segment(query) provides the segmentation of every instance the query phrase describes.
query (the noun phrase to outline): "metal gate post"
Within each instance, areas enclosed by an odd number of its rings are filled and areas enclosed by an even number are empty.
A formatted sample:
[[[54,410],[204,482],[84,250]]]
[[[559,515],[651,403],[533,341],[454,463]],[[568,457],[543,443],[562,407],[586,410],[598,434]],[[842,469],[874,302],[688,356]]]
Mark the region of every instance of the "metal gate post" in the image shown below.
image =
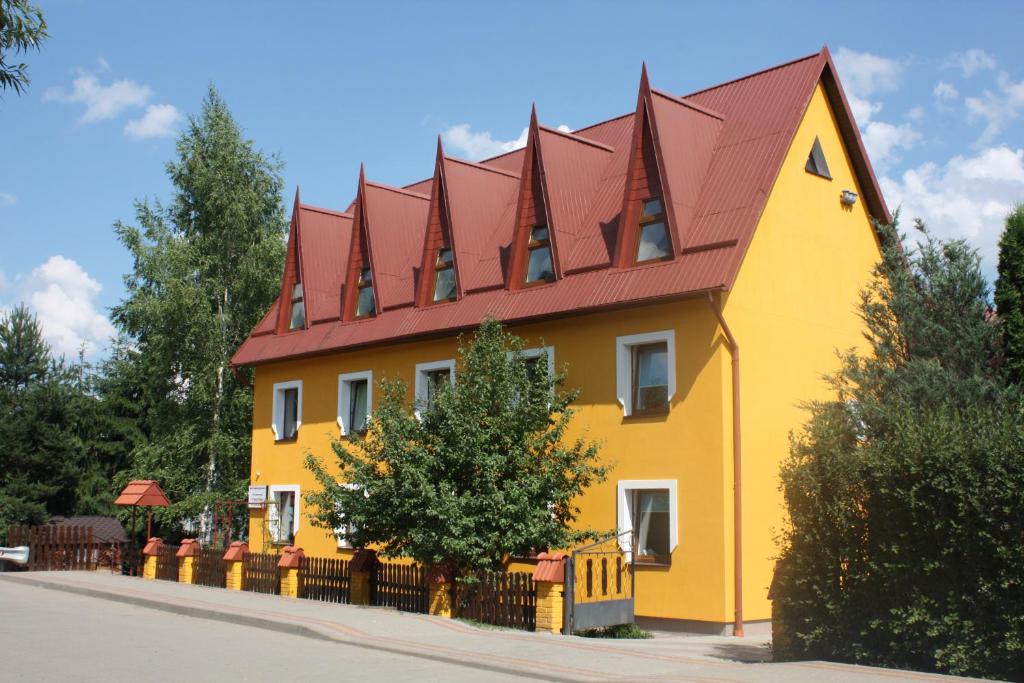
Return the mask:
[[[575,585],[575,569],[574,554],[570,553],[565,562],[565,574],[563,588],[563,635],[572,635],[573,612]]]

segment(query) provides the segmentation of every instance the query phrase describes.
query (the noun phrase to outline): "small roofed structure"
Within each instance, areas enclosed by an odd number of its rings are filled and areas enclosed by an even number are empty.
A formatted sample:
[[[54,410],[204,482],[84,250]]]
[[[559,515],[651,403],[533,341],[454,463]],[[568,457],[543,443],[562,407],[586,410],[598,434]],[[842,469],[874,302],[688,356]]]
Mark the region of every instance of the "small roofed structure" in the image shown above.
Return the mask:
[[[117,518],[110,516],[95,516],[54,516],[47,523],[52,526],[79,527],[87,527],[92,529],[94,541],[105,545],[114,544],[119,545],[127,542],[128,538],[125,529]]]
[[[123,506],[165,507],[171,505],[156,480],[133,480],[124,488],[113,504]]]

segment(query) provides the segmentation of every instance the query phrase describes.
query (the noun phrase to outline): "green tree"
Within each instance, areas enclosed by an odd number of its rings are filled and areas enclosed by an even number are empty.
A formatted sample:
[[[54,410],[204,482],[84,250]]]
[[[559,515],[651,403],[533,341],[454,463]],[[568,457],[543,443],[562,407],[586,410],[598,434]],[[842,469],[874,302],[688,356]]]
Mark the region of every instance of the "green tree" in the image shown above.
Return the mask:
[[[36,318],[24,304],[19,304],[9,313],[0,318],[0,390],[15,392],[25,389],[35,380],[45,375],[50,363],[50,349],[44,340],[41,326]]]
[[[1007,368],[1010,379],[1019,384],[1024,382],[1024,205],[1019,205],[1008,215],[999,244],[998,276],[995,289],[995,301],[1003,331]]]
[[[939,241],[918,225],[922,233],[917,248],[904,249],[895,230],[884,226],[884,256],[859,306],[866,328],[866,349],[841,353],[841,370],[830,380],[836,399],[809,404],[810,420],[796,436],[780,476],[791,523],[783,534],[774,594],[776,613],[774,648],[779,658],[818,658],[951,673],[1024,679],[1024,567],[1019,558],[1024,529],[1024,435],[1019,391],[1004,380],[998,327],[991,321],[989,292],[976,251],[962,241]]]
[[[170,205],[136,203],[137,228],[119,222],[114,229],[134,260],[132,272],[125,277],[126,295],[111,316],[127,344],[111,369],[120,396],[138,400],[140,429],[144,438],[133,450],[131,471],[123,475],[158,479],[176,504],[164,514],[171,519],[196,518],[216,499],[241,497],[248,478],[252,400],[250,387],[231,373],[228,360],[277,297],[284,258],[286,224],[282,199],[281,162],[260,152],[247,140],[217,91],[211,86],[198,117],[193,117],[177,143],[177,158],[166,166],[175,191]]]
[[[322,488],[305,496],[316,525],[333,530],[349,523],[348,540],[358,546],[376,546],[384,556],[412,558],[424,564],[445,564],[462,571],[496,569],[506,555],[547,547],[567,547],[595,533],[571,528],[579,513],[574,501],[588,486],[605,478],[607,468],[598,464],[598,445],[580,438],[567,443],[566,432],[574,413],[571,404],[578,392],[562,390],[565,374],[549,375],[545,362],[528,365],[522,354],[522,340],[505,332],[498,321],[487,319],[468,344],[460,341],[457,381],[452,388],[443,382],[432,404],[411,406],[406,402],[407,387],[399,380],[381,382],[383,396],[365,435],[354,434],[349,443],[333,442],[338,468],[330,467],[312,453],[305,462]]]
[[[26,63],[11,63],[11,58],[34,49],[38,50],[43,40],[48,37],[46,22],[40,9],[32,5],[26,0],[0,0],[0,91],[10,88],[20,95],[28,87],[29,81]]]

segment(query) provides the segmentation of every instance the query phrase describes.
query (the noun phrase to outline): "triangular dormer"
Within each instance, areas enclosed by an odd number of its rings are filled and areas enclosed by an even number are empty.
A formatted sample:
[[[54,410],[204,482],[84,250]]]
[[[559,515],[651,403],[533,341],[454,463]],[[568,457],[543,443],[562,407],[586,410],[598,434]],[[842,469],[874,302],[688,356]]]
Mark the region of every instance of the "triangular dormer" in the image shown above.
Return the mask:
[[[416,304],[421,307],[458,299],[461,295],[461,283],[459,278],[447,189],[444,152],[442,142],[439,135],[427,224],[416,299]]]
[[[300,194],[297,186],[286,253],[286,259],[279,299],[278,314],[275,331],[279,334],[308,328],[308,318],[302,281],[300,214]]]
[[[539,126],[535,105],[532,110],[524,157],[512,244],[508,288],[515,289],[556,281],[560,273],[552,226],[539,142]]]
[[[806,171],[830,180],[832,179],[819,139],[816,135],[805,166]]]
[[[347,321],[375,316],[380,310],[378,298],[375,293],[372,251],[369,235],[369,220],[366,199],[367,195],[364,169],[361,164],[357,195],[353,209],[354,214],[342,309],[342,320]]]

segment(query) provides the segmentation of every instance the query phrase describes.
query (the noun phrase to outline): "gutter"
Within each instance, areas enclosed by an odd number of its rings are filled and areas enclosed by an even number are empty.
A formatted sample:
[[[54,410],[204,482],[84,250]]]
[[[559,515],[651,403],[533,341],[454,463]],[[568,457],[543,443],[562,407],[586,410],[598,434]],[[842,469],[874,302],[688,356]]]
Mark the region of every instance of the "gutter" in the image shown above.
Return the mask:
[[[739,637],[744,636],[743,617],[742,537],[742,475],[740,401],[740,349],[723,315],[719,304],[710,290],[707,294],[708,303],[716,317],[729,346],[731,357],[732,391],[733,455],[734,559],[734,601],[735,609],[733,635]]]

